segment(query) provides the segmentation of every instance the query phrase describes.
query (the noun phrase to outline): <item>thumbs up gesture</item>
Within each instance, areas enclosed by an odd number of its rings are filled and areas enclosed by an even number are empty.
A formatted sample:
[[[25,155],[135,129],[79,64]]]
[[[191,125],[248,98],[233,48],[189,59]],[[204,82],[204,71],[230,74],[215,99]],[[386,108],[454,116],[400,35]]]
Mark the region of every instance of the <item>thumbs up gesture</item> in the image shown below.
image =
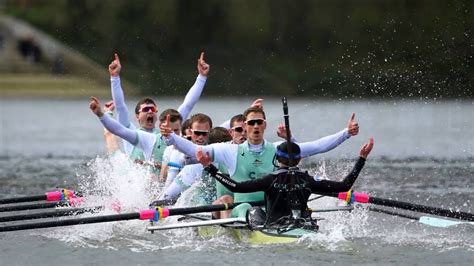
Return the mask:
[[[352,114],[348,122],[348,127],[347,125],[348,131],[348,133],[352,136],[356,136],[359,132],[359,127],[357,121],[355,119],[355,113],[352,113]]]

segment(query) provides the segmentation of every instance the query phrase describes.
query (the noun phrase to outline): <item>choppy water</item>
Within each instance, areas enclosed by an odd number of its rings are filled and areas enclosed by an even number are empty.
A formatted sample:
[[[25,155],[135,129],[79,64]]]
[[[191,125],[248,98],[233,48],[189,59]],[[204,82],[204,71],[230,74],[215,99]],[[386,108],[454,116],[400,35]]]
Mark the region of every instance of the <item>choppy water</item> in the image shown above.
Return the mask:
[[[91,265],[190,264],[280,265],[284,263],[297,263],[303,265],[326,264],[440,264],[471,265],[474,258],[474,226],[465,225],[446,229],[429,227],[410,220],[359,209],[351,213],[320,214],[327,219],[320,223],[321,233],[313,239],[306,239],[292,245],[252,246],[236,242],[226,237],[202,240],[187,229],[148,234],[144,229],[145,222],[134,221],[4,233],[0,233],[0,265],[11,265],[63,263]],[[345,127],[351,112],[355,112],[361,127],[361,134],[332,151],[305,162],[312,172],[339,180],[351,167],[361,145],[370,135],[375,137],[376,145],[356,185],[356,190],[367,192],[380,197],[389,197],[405,201],[472,212],[474,171],[474,140],[472,136],[474,107],[473,102],[387,102],[365,101],[357,102],[294,100],[289,98],[291,126],[298,139],[304,141],[327,135]],[[133,165],[128,165],[122,158],[106,159],[100,124],[88,109],[88,100],[28,100],[0,99],[0,197],[40,194],[61,187],[79,188],[98,196],[93,199],[98,203],[111,197],[124,203],[124,210],[144,209],[157,190],[150,190],[146,175]],[[216,124],[247,107],[252,99],[203,99],[194,110],[211,114]],[[272,133],[282,118],[279,99],[269,99],[265,103],[269,125],[266,136],[271,140],[276,140]],[[161,109],[178,106],[178,101],[167,99],[158,101]],[[321,199],[314,207],[335,205],[334,199]],[[123,171],[124,167],[134,172]]]

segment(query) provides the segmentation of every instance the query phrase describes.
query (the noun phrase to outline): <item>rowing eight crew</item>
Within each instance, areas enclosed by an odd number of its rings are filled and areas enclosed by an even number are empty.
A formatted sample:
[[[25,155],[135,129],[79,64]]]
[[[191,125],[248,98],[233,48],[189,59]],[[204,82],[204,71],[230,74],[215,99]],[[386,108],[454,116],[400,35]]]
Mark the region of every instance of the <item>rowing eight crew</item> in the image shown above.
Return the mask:
[[[160,117],[160,131],[154,130],[157,108],[153,101],[140,101],[135,110],[141,129],[135,130],[131,125],[130,121],[123,119],[124,115],[129,113],[123,112],[124,101],[120,83],[117,79],[121,66],[117,54],[116,58],[109,67],[112,85],[112,93],[118,112],[118,122],[102,112],[98,99],[93,97],[90,104],[90,108],[98,117],[107,130],[134,145],[133,149],[143,155],[139,159],[150,165],[165,166],[169,163],[161,163],[166,149],[171,151],[186,159],[177,166],[183,166],[187,163],[195,162],[196,148],[207,144],[209,130],[212,128],[212,120],[204,114],[195,114],[196,121],[191,121],[191,141],[181,137],[180,130],[182,118],[179,111],[171,109],[165,110]],[[209,153],[213,161],[218,164],[221,171],[229,174],[234,180],[239,182],[257,179],[275,170],[273,163],[276,147],[280,143],[270,143],[263,138],[266,127],[266,118],[259,98],[250,109],[249,107],[232,125],[230,131],[234,134],[233,143],[215,143],[203,147],[204,151]],[[305,157],[326,152],[338,146],[351,136],[358,135],[359,128],[353,113],[348,123],[348,127],[332,135],[310,142],[300,143],[301,151],[301,157]],[[263,199],[263,192],[242,194],[238,193],[233,194],[221,188],[220,196],[215,203],[230,203],[236,201],[250,201]],[[198,61],[198,68],[200,76],[207,75],[210,66],[204,62],[203,53]],[[280,125],[278,131],[280,137],[286,138],[284,127]],[[234,216],[245,210],[243,206],[234,210]],[[215,214],[217,218],[229,217],[228,213]],[[208,172],[202,170],[202,177],[209,176]],[[167,184],[172,184],[173,178],[169,178]],[[203,90],[201,85],[197,91]],[[190,105],[195,105],[196,100]],[[131,150],[125,147],[125,151]]]

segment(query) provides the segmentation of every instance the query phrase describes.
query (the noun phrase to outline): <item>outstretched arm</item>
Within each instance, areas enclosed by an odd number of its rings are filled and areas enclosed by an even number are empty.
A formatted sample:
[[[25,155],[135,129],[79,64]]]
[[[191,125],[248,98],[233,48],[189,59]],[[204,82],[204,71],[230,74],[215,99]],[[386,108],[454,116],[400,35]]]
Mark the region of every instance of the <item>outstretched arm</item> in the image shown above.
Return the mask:
[[[329,151],[333,149],[342,143],[346,140],[351,136],[356,136],[359,132],[359,128],[358,124],[355,119],[355,113],[352,113],[350,118],[348,122],[348,127],[332,135],[324,137],[315,141],[303,143],[299,143],[301,150],[301,156],[306,157],[325,152]]]
[[[212,164],[210,164],[211,158],[209,153],[204,153],[202,149],[198,149],[196,153],[196,157],[199,162],[205,166],[206,166],[205,170],[213,177],[224,186],[228,189],[233,192],[244,193],[248,193],[252,192],[263,191],[269,188],[273,181],[273,177],[270,175],[268,175],[258,179],[241,182],[237,182],[232,179],[226,174],[220,173],[216,167]]]
[[[183,153],[194,158],[196,151],[199,146],[188,140],[184,138],[173,133],[173,132],[169,125],[170,125],[170,119],[169,114],[166,118],[165,122],[160,124],[160,131],[161,133],[168,145],[174,145],[176,149],[177,149]],[[212,148],[208,146],[203,147],[208,151],[212,151]]]
[[[111,82],[111,90],[112,96],[117,112],[117,118],[120,124],[126,127],[130,127],[129,112],[125,102],[123,90],[122,90],[120,77],[121,65],[119,57],[117,53],[114,53],[115,58],[109,66],[109,71]]]
[[[320,181],[312,180],[309,184],[311,189],[313,193],[318,193],[341,192],[345,192],[350,190],[358,177],[360,172],[365,164],[367,157],[373,148],[374,142],[373,138],[370,138],[368,143],[363,146],[360,151],[360,156],[354,167],[350,173],[340,182],[333,181],[327,180],[318,180]]]
[[[115,135],[120,137],[120,138],[124,139],[133,144],[136,144],[138,140],[138,136],[136,131],[127,128],[122,125],[103,113],[100,104],[99,100],[95,97],[91,97],[91,101],[89,106],[92,112],[98,116],[101,122],[106,129]]]
[[[198,60],[197,67],[199,74],[194,85],[190,89],[187,94],[182,104],[178,108],[178,112],[182,115],[183,121],[187,119],[191,111],[195,105],[198,101],[201,95],[206,82],[210,67],[204,60],[204,52],[202,52],[200,57]]]

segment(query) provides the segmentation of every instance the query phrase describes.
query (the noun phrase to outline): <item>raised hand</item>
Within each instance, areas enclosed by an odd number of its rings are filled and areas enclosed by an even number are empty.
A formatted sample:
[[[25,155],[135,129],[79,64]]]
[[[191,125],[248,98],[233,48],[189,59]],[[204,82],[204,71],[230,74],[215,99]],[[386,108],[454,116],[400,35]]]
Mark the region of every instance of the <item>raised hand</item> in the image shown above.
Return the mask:
[[[115,108],[114,102],[112,101],[110,101],[104,104],[104,111],[107,112],[113,112]]]
[[[196,155],[195,153],[198,162],[202,164],[203,166],[207,166],[212,162],[210,154],[207,151],[205,155],[201,147],[198,147],[196,151]]]
[[[287,134],[285,125],[282,123],[281,123],[278,125],[277,132],[278,137],[282,138],[286,140],[287,138]],[[291,135],[291,131],[290,129],[290,133]]]
[[[260,99],[256,99],[252,104],[250,107],[255,107],[261,109],[263,109],[263,101],[265,100],[258,98]]]
[[[159,126],[161,134],[165,137],[167,137],[171,134],[172,130],[170,126],[170,115],[168,114],[164,123],[160,123],[160,126]]]
[[[97,97],[91,96],[91,100],[89,106],[89,107],[93,113],[97,115],[98,117],[102,117],[103,115],[103,113],[101,109],[100,103]]]
[[[198,71],[200,75],[204,76],[208,76],[210,68],[210,65],[205,62],[204,57],[204,52],[202,52],[199,59],[198,58],[197,67]]]
[[[348,127],[347,125],[348,131],[348,133],[352,136],[354,136],[358,134],[359,132],[359,128],[358,124],[355,119],[355,113],[352,113],[352,114],[348,122]]]
[[[374,145],[374,140],[372,136],[370,139],[369,137],[369,142],[363,145],[363,146],[360,151],[360,157],[366,159],[370,153]]]
[[[115,58],[108,67],[110,76],[117,77],[115,76],[119,76],[121,69],[121,65],[119,57],[117,53],[115,53],[114,56]]]

